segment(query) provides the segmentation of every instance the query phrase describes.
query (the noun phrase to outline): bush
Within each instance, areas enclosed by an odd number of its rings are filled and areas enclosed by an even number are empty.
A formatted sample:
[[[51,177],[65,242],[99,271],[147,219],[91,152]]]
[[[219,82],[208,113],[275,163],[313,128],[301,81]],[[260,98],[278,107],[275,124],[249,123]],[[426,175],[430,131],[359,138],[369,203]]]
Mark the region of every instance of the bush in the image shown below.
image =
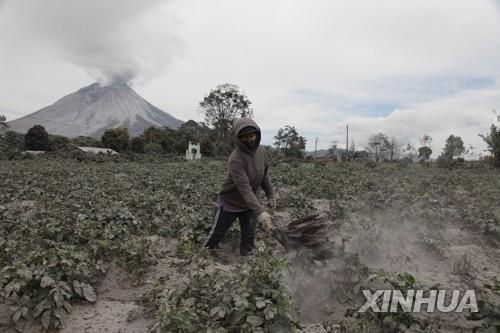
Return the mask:
[[[461,158],[453,159],[450,155],[444,154],[442,154],[437,158],[436,163],[437,161],[437,166],[441,168],[446,168],[451,169],[459,167],[463,165],[465,161],[463,158]]]
[[[129,134],[127,128],[115,128],[111,129],[106,129],[101,139],[102,144],[107,148],[110,148],[118,152],[123,152],[127,149],[129,142]]]
[[[162,290],[165,286],[159,286],[159,290],[152,290],[153,304],[159,305],[159,309],[156,314],[161,331],[170,332],[291,332],[299,326],[293,318],[294,307],[293,302],[286,289],[281,282],[281,272],[284,267],[284,262],[271,253],[259,253],[240,269],[229,271],[215,269],[210,261],[203,259],[193,263],[189,274],[189,284],[173,289],[167,293]]]
[[[84,136],[79,136],[77,137],[72,139],[71,141],[74,145],[84,147],[90,147],[103,148],[102,142],[92,137]]]
[[[28,150],[45,151],[49,150],[49,138],[48,134],[43,126],[40,125],[36,125],[30,128],[25,136],[25,148]]]
[[[24,150],[25,144],[25,135],[22,134],[17,132],[12,131],[8,131],[2,136],[0,136],[0,150],[7,151],[20,151]]]
[[[147,154],[161,154],[163,151],[163,149],[161,145],[157,143],[151,143],[144,146],[144,152]]]
[[[140,137],[133,137],[130,143],[130,148],[133,153],[144,153],[144,142],[142,138]]]
[[[491,125],[490,132],[488,135],[480,135],[481,138],[486,142],[488,146],[488,150],[492,153],[493,157],[493,158],[494,159],[490,160],[495,167],[500,167],[500,128],[498,128],[494,125]]]
[[[50,135],[49,133],[48,140],[48,147],[50,151],[68,150],[70,147],[70,142],[69,138],[66,137],[61,135]]]

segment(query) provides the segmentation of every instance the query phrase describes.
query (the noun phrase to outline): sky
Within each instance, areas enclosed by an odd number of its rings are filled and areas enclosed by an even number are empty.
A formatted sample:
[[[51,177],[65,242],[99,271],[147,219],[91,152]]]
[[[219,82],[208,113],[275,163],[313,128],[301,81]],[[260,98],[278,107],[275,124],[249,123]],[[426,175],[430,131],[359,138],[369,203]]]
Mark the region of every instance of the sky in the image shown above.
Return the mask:
[[[475,155],[484,151],[485,146],[478,133],[487,133],[496,116],[492,110],[500,110],[500,0],[382,0],[378,1],[362,0],[278,0],[272,1],[208,0],[0,0],[0,113],[12,120],[54,103],[58,99],[96,81],[107,84],[117,79],[127,80],[136,91],[150,102],[178,119],[203,121],[198,102],[220,83],[237,84],[253,103],[254,118],[262,129],[264,144],[271,144],[279,128],[291,124],[308,140],[307,150],[326,149],[335,141],[339,147],[345,146],[347,124],[349,128],[349,144],[354,143],[356,149],[364,149],[369,136],[380,132],[401,142],[416,145],[424,134],[432,135],[433,158],[439,155],[449,134],[461,136],[466,146],[472,145]]]

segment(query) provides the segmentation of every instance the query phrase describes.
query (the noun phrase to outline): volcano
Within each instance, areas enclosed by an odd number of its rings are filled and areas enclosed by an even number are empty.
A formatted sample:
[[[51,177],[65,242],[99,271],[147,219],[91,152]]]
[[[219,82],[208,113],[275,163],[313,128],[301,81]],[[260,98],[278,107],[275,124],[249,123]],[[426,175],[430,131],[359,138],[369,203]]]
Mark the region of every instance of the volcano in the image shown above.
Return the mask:
[[[131,136],[139,136],[145,128],[152,126],[160,127],[165,126],[174,129],[180,128],[183,122],[154,106],[143,98],[124,82],[117,82],[107,86],[102,86],[98,83],[94,83],[60,99],[53,104],[23,117],[7,122],[12,130],[25,133],[33,126],[37,124],[42,125],[49,134],[63,135],[68,137],[89,136],[100,139],[106,128],[127,127]]]

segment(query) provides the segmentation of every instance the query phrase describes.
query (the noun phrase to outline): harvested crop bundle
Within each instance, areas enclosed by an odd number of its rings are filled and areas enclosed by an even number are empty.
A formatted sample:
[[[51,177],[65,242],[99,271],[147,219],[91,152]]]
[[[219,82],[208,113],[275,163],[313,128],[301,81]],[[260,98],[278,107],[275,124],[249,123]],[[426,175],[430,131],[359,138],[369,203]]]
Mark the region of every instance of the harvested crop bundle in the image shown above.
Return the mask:
[[[279,227],[272,229],[271,233],[273,237],[279,241],[287,250],[305,248],[313,250],[324,250],[327,240],[327,226],[324,218],[319,216],[319,214],[314,214],[293,221],[283,227]]]

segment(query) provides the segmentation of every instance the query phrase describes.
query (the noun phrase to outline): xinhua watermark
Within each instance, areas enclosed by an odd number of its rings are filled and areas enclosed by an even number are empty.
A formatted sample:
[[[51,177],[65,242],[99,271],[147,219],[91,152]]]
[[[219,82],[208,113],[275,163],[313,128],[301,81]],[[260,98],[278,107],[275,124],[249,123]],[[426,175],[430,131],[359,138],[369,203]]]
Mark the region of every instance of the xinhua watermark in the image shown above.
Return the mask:
[[[475,290],[468,290],[464,291],[456,290],[408,290],[405,297],[401,290],[380,290],[373,292],[369,290],[362,291],[366,299],[365,303],[357,312],[365,312],[371,309],[374,312],[398,312],[398,306],[405,312],[412,312],[417,313],[422,311],[424,304],[427,312],[442,312],[446,313],[453,312],[462,312],[468,309],[472,312],[478,312]]]

